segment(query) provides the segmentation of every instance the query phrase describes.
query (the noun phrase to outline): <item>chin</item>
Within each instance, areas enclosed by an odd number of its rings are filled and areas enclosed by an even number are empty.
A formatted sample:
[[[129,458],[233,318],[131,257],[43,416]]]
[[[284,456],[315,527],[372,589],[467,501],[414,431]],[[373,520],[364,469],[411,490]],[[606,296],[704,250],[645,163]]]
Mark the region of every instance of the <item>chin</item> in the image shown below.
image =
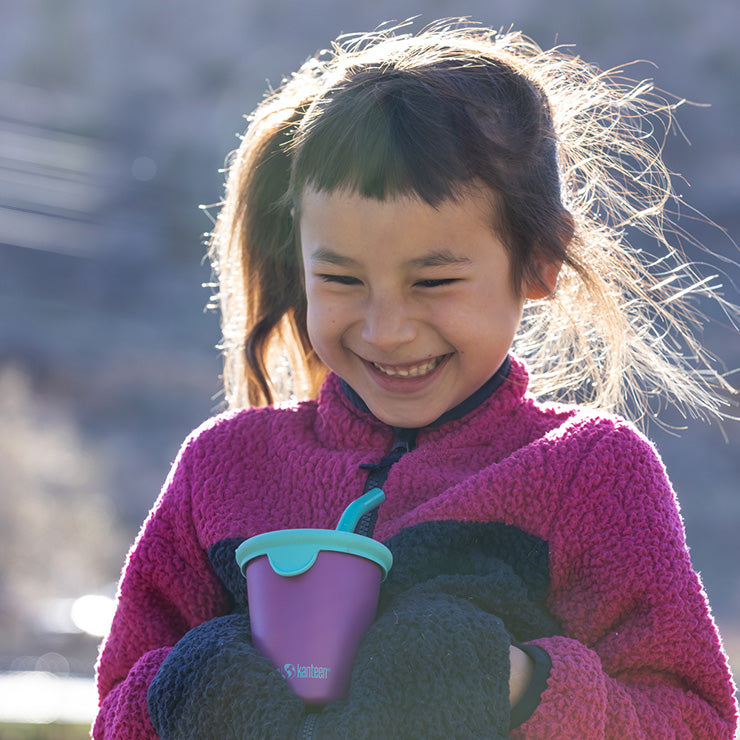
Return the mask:
[[[430,414],[412,413],[406,414],[400,413],[397,409],[393,412],[385,413],[381,410],[376,411],[368,404],[371,411],[376,418],[389,426],[407,428],[422,428],[434,422],[443,412]]]

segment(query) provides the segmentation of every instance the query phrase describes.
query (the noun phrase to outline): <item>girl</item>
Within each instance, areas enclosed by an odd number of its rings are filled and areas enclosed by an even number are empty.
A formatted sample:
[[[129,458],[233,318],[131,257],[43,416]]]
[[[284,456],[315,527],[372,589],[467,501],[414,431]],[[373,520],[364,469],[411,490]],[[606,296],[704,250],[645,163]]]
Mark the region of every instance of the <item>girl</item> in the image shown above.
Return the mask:
[[[700,294],[724,301],[705,281],[697,280],[668,241],[669,176],[645,133],[646,115],[672,111],[646,84],[629,85],[556,50],[544,52],[517,33],[503,35],[460,25],[438,25],[414,36],[396,30],[345,40],[311,61],[258,107],[230,169],[226,196],[211,243],[224,330],[226,413],[206,423],[188,438],[126,564],[115,618],[97,667],[101,703],[94,738],[138,738],[732,738],[737,720],[732,680],[698,577],[692,570],[676,503],[662,464],[651,444],[614,410],[649,413],[651,395],[666,392],[683,408],[721,416],[721,380],[692,336],[691,298]],[[392,548],[395,565],[383,586],[377,617],[359,648],[348,697],[310,713],[251,642],[245,585],[233,551],[247,537],[272,529],[333,526],[349,501],[379,484],[387,500],[362,526]],[[633,228],[647,232],[662,250],[646,268],[625,238]]]

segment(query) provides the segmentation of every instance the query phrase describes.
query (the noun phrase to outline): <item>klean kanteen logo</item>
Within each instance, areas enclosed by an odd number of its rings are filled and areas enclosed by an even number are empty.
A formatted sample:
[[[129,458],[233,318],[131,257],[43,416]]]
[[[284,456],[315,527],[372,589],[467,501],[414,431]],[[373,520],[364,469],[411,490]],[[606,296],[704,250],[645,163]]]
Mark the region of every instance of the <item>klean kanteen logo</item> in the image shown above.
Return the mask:
[[[322,666],[293,664],[288,663],[283,666],[281,672],[285,678],[304,678],[327,679],[331,668]]]

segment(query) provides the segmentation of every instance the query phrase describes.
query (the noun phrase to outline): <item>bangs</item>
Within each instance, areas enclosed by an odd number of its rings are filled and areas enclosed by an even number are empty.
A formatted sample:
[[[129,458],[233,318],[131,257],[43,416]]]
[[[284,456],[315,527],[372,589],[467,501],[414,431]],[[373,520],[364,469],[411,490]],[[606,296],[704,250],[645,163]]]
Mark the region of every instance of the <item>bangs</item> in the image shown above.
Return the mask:
[[[307,186],[320,191],[346,190],[378,200],[413,194],[434,207],[448,198],[456,198],[463,187],[477,176],[471,161],[471,143],[480,137],[480,132],[470,130],[474,125],[462,104],[456,105],[441,99],[438,93],[410,72],[395,72],[379,77],[377,72],[367,73],[373,78],[364,84],[359,74],[353,81],[352,86],[333,90],[331,96],[318,100],[307,114],[296,137],[292,177],[294,194],[298,197]]]

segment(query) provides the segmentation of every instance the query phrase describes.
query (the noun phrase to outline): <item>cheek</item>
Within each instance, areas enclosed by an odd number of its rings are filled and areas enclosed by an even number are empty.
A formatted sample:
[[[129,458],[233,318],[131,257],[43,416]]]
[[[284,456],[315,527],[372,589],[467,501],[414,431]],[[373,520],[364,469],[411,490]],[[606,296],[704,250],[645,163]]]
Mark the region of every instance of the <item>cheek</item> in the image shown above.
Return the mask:
[[[433,305],[427,313],[426,322],[434,327],[441,334],[449,340],[454,340],[455,337],[467,338],[478,333],[486,322],[490,312],[490,307],[486,301],[481,300],[476,296],[467,296],[465,300],[441,301]]]
[[[328,302],[312,297],[309,293],[307,303],[307,326],[310,340],[315,349],[319,346],[326,343],[338,330],[338,314],[334,307]]]

